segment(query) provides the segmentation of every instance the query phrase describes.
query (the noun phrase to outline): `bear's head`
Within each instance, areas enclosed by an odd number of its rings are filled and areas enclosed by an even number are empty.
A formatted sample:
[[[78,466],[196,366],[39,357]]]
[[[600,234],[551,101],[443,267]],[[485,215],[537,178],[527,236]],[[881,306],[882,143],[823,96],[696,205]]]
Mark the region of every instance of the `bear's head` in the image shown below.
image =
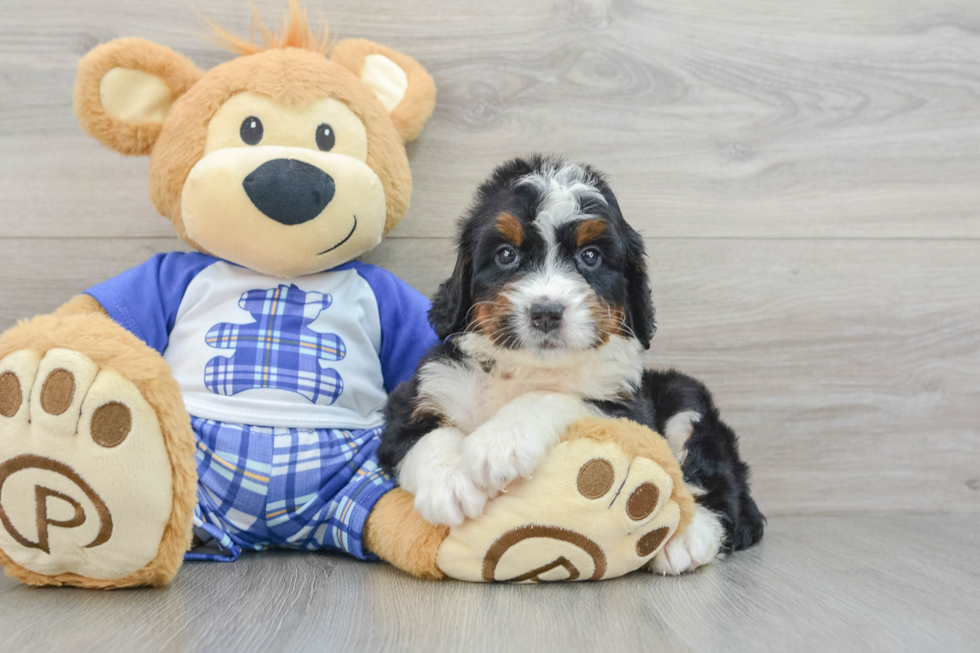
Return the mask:
[[[288,26],[277,36],[262,28],[264,48],[217,30],[240,56],[205,72],[169,48],[136,38],[117,39],[94,48],[81,60],[75,90],[75,111],[84,129],[103,144],[125,155],[150,155],[149,194],[157,210],[172,221],[180,238],[196,249],[269,275],[291,277],[322,271],[348,261],[372,249],[408,210],[412,181],[404,144],[416,137],[431,114],[435,99],[435,85],[425,69],[412,58],[366,40],[344,40],[327,49],[326,30],[319,40],[308,28],[304,11],[292,0]]]

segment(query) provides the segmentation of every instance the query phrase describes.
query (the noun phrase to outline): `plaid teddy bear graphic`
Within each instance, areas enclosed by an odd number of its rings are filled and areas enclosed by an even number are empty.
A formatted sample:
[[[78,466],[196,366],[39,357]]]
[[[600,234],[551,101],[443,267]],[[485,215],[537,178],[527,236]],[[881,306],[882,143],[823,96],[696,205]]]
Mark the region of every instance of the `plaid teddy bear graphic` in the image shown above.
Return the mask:
[[[340,337],[334,334],[315,332],[308,327],[332,302],[332,296],[320,293],[303,291],[294,285],[264,290],[249,290],[240,297],[239,306],[253,315],[255,322],[248,324],[220,323],[211,328],[206,335],[206,343],[211,347],[236,350],[231,357],[215,357],[208,362],[205,369],[205,386],[212,392],[222,395],[233,395],[246,390],[268,388],[287,390],[300,394],[313,403],[327,405],[333,404],[343,392],[343,379],[334,369],[321,367],[320,361],[339,361],[346,356],[346,347]]]

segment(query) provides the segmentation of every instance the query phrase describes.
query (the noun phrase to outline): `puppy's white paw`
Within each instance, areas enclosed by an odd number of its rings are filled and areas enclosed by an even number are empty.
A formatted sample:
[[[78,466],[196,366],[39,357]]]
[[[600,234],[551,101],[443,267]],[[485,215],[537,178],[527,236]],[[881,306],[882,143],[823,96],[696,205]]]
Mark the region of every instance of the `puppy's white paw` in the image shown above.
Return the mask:
[[[416,443],[398,466],[397,475],[399,483],[404,489],[414,494],[416,510],[429,522],[438,525],[458,526],[466,519],[481,515],[488,496],[476,486],[463,467],[460,449],[463,441],[463,434],[453,427],[442,427],[425,435]]]
[[[488,498],[487,494],[476,486],[472,480],[460,466],[434,467],[428,475],[419,482],[415,496],[415,507],[425,520],[437,525],[459,526],[467,518],[474,518],[480,516]]]
[[[677,575],[697,569],[718,557],[724,535],[724,529],[717,516],[708,509],[698,506],[692,522],[686,531],[672,537],[645,567],[649,571],[663,575]]]
[[[517,478],[527,478],[531,476],[547,449],[547,444],[537,431],[518,421],[512,420],[494,419],[485,423],[465,438],[462,447],[463,464],[467,472],[477,485],[487,491],[490,496],[495,496]]]

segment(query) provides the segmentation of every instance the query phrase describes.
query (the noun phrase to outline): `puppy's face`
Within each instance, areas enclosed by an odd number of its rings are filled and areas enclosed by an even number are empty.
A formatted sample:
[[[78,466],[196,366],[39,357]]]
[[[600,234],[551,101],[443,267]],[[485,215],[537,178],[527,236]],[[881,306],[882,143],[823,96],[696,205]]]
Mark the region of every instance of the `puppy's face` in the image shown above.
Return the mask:
[[[441,287],[429,316],[441,338],[460,332],[480,333],[496,348],[527,351],[541,358],[598,348],[615,336],[634,338],[647,348],[653,331],[653,309],[644,267],[642,239],[624,220],[615,198],[599,173],[590,168],[551,159],[515,160],[499,168],[478,192],[475,205],[462,224],[457,264],[453,277]]]

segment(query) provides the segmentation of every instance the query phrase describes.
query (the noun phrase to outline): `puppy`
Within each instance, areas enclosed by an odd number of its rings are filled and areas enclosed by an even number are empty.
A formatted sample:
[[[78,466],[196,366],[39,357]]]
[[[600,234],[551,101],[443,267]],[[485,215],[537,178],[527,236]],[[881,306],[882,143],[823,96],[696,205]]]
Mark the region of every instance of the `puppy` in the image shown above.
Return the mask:
[[[762,537],[764,519],[749,493],[747,465],[739,459],[736,436],[720,418],[708,391],[700,382],[676,372],[644,371],[641,359],[654,333],[654,311],[646,270],[643,240],[624,220],[616,199],[599,171],[555,158],[536,156],[501,165],[478,190],[474,205],[460,223],[456,269],[435,295],[429,318],[442,343],[421,360],[413,379],[400,385],[389,398],[379,459],[415,497],[416,509],[431,523],[453,525],[481,514],[485,503],[518,477],[531,477],[540,458],[572,422],[589,415],[627,417],[650,427],[668,440],[698,501],[694,520],[686,532],[673,538],[648,566],[661,574],[679,574],[705,564],[722,553],[750,546]]]

